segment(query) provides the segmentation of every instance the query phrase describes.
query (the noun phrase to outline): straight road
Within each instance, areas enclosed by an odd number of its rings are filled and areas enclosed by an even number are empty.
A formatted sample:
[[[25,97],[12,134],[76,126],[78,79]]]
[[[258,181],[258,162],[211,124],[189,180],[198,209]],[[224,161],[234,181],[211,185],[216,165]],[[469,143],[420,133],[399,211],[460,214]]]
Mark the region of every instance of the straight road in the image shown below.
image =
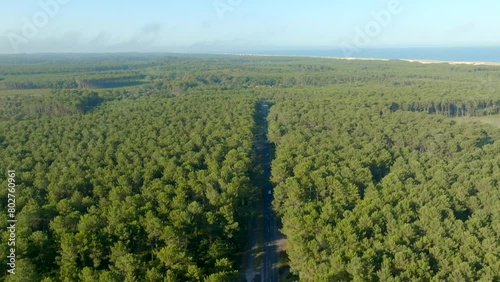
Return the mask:
[[[272,210],[273,192],[273,187],[270,182],[271,172],[271,152],[269,143],[267,139],[267,133],[268,129],[267,118],[269,111],[269,104],[264,99],[258,105],[261,115],[257,117],[257,122],[260,126],[260,131],[255,141],[256,154],[262,163],[262,174],[258,176],[261,179],[265,180],[261,188],[262,200],[258,205],[259,209],[260,218],[251,222],[251,233],[249,237],[249,248],[245,260],[245,269],[243,275],[242,281],[251,282],[278,282],[279,278],[278,265],[279,256],[277,245],[278,232],[276,224],[275,212]],[[257,247],[258,243],[256,238],[262,238],[262,249]],[[264,252],[260,254],[255,253],[259,248]],[[257,261],[260,261],[260,265],[255,265]],[[260,260],[256,257],[259,256]]]
[[[262,149],[263,151],[263,176],[266,181],[263,190],[263,221],[264,255],[262,269],[262,282],[278,282],[278,260],[279,256],[276,243],[277,241],[277,230],[275,214],[272,209],[273,193],[273,188],[270,182],[271,174],[270,146],[266,136]],[[267,118],[269,111],[269,105],[264,99],[261,103],[261,109],[263,113],[263,131],[267,134],[268,129]]]

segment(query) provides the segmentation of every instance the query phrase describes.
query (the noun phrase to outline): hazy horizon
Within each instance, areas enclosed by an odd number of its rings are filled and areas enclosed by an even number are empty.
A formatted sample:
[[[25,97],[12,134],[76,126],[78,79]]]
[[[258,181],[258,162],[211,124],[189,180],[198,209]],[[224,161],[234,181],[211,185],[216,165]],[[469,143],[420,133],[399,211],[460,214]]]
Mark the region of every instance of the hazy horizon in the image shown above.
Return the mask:
[[[281,0],[268,3],[263,1],[225,0],[191,1],[171,3],[164,1],[109,1],[105,3],[96,1],[58,0],[32,0],[21,2],[4,3],[4,13],[0,19],[0,54],[33,53],[108,53],[131,52],[148,53],[155,52],[178,53],[217,53],[289,49],[343,49],[347,54],[367,48],[387,48],[490,47],[500,46],[500,31],[493,29],[500,21],[496,16],[500,3],[489,0],[461,3],[448,0],[438,3],[410,0],[386,0],[333,3],[323,0],[312,3],[289,3]]]

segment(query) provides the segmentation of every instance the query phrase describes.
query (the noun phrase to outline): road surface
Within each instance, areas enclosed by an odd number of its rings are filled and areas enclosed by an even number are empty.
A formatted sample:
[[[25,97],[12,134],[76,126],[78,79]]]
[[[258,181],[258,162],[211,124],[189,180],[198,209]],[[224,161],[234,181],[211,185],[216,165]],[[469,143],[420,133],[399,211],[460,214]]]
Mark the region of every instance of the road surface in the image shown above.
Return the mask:
[[[260,123],[260,131],[255,141],[256,145],[256,155],[261,157],[262,165],[262,174],[258,177],[265,180],[261,188],[262,197],[262,202],[258,204],[259,212],[262,216],[260,219],[256,220],[251,223],[251,233],[249,239],[249,248],[245,260],[245,268],[243,281],[250,282],[278,282],[279,278],[278,265],[279,256],[277,245],[278,233],[275,215],[272,209],[273,193],[273,188],[270,182],[271,172],[271,165],[270,146],[267,139],[267,130],[268,132],[267,118],[269,110],[269,104],[263,99],[259,104],[261,114],[256,122]],[[263,253],[257,255],[257,238],[262,238],[262,249]],[[256,265],[256,261],[260,261],[260,265]],[[257,233],[262,231],[262,235]],[[256,257],[259,256],[260,260]]]
[[[263,188],[263,223],[264,255],[261,275],[263,282],[278,282],[278,260],[279,256],[277,246],[277,230],[275,214],[272,209],[273,193],[273,188],[270,182],[271,171],[270,147],[266,136],[262,146],[263,160],[263,177],[267,180]],[[263,121],[263,131],[267,134],[268,129],[267,118],[269,110],[269,106],[264,99],[261,103],[261,107],[265,121]]]

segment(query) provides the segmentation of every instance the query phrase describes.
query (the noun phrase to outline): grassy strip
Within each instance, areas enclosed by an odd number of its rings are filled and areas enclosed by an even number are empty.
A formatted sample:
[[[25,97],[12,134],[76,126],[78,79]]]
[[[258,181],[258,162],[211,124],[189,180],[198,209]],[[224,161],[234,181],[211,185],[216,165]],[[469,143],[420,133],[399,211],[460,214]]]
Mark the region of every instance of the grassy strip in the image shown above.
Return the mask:
[[[474,117],[460,117],[454,118],[455,121],[460,122],[480,122],[492,125],[498,127],[500,127],[500,115],[492,115],[494,116]]]
[[[52,89],[0,89],[0,96],[14,96],[23,95],[32,96],[47,95],[51,94]]]

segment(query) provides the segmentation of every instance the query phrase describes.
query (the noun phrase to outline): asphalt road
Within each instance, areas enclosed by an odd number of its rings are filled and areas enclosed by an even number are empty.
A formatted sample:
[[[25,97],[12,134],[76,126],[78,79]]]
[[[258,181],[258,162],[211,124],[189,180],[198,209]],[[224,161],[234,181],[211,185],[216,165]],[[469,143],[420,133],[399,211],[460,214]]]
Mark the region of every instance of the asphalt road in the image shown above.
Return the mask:
[[[259,214],[262,214],[262,219],[254,219],[251,224],[250,229],[248,249],[244,262],[244,270],[241,281],[246,282],[276,282],[279,280],[278,263],[279,256],[276,243],[278,231],[276,225],[275,215],[272,209],[273,193],[273,188],[270,182],[271,172],[271,165],[270,146],[267,139],[267,135],[268,127],[266,119],[269,111],[269,105],[264,99],[260,104],[262,114],[259,118],[259,122],[261,126],[256,142],[256,154],[262,157],[262,161],[263,173],[258,177],[266,180],[261,189],[262,197],[262,202],[256,205],[263,210],[259,210]],[[257,237],[263,239],[263,254],[261,259],[257,260],[257,256],[262,255],[257,253]],[[260,265],[255,265],[255,261],[260,261]],[[262,234],[257,233],[262,232]]]
[[[270,146],[266,137],[266,139],[262,147],[263,153],[263,176],[267,180],[263,188],[263,204],[262,202],[263,210],[263,229],[264,249],[265,253],[263,259],[263,264],[261,269],[262,281],[265,282],[277,282],[279,277],[278,270],[278,259],[279,257],[276,243],[277,239],[278,230],[277,230],[275,214],[272,209],[273,193],[273,188],[270,182],[271,172],[271,167]],[[269,106],[264,99],[261,104],[264,119],[268,118]],[[268,129],[267,120],[264,121],[263,131],[267,133]]]

